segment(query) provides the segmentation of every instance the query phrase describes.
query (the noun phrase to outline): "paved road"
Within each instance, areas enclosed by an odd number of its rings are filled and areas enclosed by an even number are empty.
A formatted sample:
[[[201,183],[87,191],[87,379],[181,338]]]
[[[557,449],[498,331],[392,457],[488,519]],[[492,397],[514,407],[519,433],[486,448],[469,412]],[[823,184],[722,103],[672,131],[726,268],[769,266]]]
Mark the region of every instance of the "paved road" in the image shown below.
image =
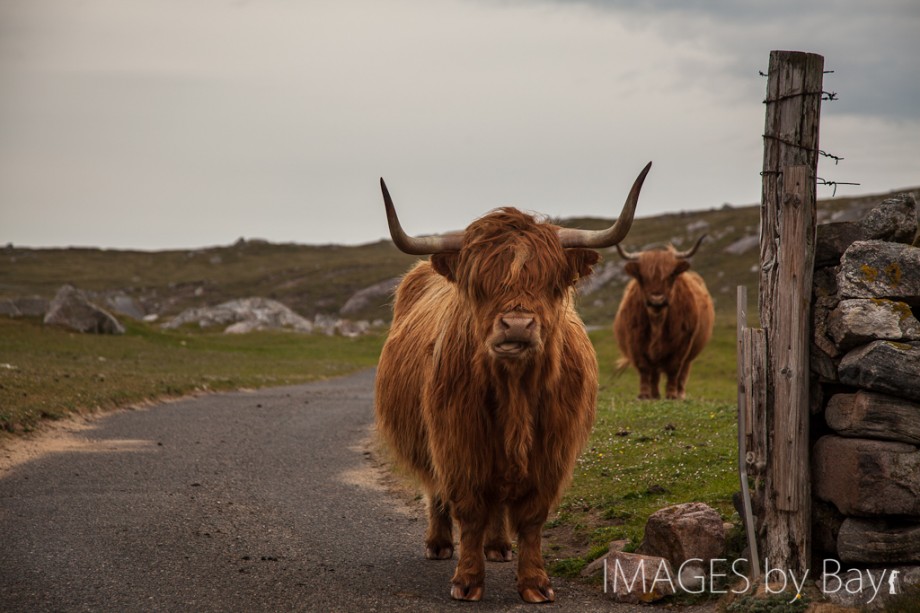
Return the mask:
[[[345,378],[300,386],[201,397],[105,416],[56,451],[15,467],[0,480],[0,611],[334,611],[535,610],[518,600],[511,564],[488,564],[485,601],[476,605],[449,601],[449,581],[454,562],[433,562],[422,559],[424,524],[419,505],[408,504],[382,487],[364,447],[372,420],[372,371]],[[633,607],[616,608],[593,588],[556,581],[558,603],[538,608],[542,611],[627,611]]]

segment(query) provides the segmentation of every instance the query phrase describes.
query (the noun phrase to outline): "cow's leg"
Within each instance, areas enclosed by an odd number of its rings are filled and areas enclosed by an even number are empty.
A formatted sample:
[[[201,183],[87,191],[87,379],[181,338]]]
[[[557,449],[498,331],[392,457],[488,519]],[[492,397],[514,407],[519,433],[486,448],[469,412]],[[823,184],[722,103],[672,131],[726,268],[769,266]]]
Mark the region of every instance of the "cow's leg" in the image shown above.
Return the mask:
[[[638,398],[641,399],[649,399],[658,397],[658,373],[654,369],[647,367],[639,368],[640,382],[640,390]]]
[[[507,509],[505,505],[496,503],[490,508],[488,524],[485,539],[485,555],[487,560],[495,562],[507,562],[512,560],[512,549],[507,522]]]
[[[477,509],[459,508],[455,506],[455,510],[460,530],[460,549],[459,560],[452,581],[451,597],[458,600],[473,601],[480,601],[483,595],[483,589],[485,569],[485,562],[483,550],[488,518],[484,505],[477,505]]]
[[[519,501],[511,508],[510,517],[518,536],[518,555],[517,588],[522,599],[529,603],[540,603],[553,602],[556,597],[545,569],[542,553],[542,530],[548,515],[549,505],[542,501],[538,495]]]
[[[655,399],[659,399],[660,395],[659,388],[661,371],[657,368],[653,367],[651,371],[650,381],[651,389],[651,394],[650,398]]]
[[[685,399],[685,388],[686,381],[689,375],[689,364],[680,367],[679,370],[667,373],[667,399]]]
[[[432,560],[452,559],[453,553],[452,521],[449,503],[436,494],[429,494],[428,499],[428,508],[429,522],[425,541],[426,547],[425,558]]]

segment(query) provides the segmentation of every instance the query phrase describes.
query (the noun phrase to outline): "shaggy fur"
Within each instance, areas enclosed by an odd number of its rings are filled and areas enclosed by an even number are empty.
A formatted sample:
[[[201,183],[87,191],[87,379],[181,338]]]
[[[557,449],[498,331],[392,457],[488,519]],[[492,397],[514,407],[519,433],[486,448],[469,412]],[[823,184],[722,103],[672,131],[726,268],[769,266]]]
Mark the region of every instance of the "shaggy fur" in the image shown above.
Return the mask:
[[[412,268],[396,290],[393,323],[379,362],[376,384],[377,427],[402,462],[419,477],[429,499],[429,526],[426,538],[426,556],[435,560],[453,557],[452,516],[460,527],[460,557],[452,581],[452,597],[474,601],[482,598],[485,558],[503,562],[511,559],[511,534],[518,536],[518,590],[526,602],[547,602],[554,598],[541,553],[541,531],[550,510],[559,499],[594,422],[597,385],[597,365],[594,350],[574,307],[574,281],[590,273],[599,256],[594,250],[562,248],[553,226],[511,208],[498,210],[469,225],[460,253],[438,254]],[[506,314],[526,313],[534,317],[535,343],[519,358],[498,358],[490,349],[500,331],[497,321]]]
[[[714,310],[710,295],[702,277],[689,269],[689,261],[675,256],[673,247],[666,250],[645,251],[640,254],[638,260],[626,263],[625,271],[634,278],[628,284],[614,321],[613,328],[622,356],[619,366],[633,365],[640,374],[640,399],[659,398],[659,380],[662,373],[667,377],[666,398],[683,400],[692,362],[707,344],[711,336],[714,319]]]

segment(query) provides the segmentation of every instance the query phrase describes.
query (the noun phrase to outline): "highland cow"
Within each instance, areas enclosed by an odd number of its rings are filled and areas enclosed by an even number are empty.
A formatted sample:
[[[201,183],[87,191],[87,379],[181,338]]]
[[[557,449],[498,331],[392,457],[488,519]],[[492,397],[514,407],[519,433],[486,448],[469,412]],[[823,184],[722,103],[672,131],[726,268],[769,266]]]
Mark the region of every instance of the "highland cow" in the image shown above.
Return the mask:
[[[479,219],[461,233],[421,238],[410,237],[402,230],[385,184],[381,181],[391,235],[397,247],[408,254],[432,256],[412,267],[396,290],[393,323],[381,355],[376,378],[376,425],[398,459],[418,477],[428,498],[429,523],[424,547],[428,559],[452,559],[454,519],[459,527],[459,560],[452,579],[452,598],[473,601],[482,599],[486,560],[511,561],[513,535],[517,540],[517,588],[522,599],[532,603],[551,602],[555,597],[541,554],[542,527],[571,477],[575,462],[594,424],[598,368],[593,347],[574,306],[574,284],[600,259],[596,250],[618,244],[628,233],[649,163],[636,180],[616,223],[604,230],[590,231],[560,228],[512,208],[498,209]]]
[[[618,365],[622,368],[632,364],[638,371],[640,378],[639,399],[656,399],[660,397],[659,384],[661,373],[667,377],[666,397],[670,399],[684,399],[692,361],[699,355],[711,337],[714,319],[713,304],[704,280],[695,272],[690,270],[689,258],[695,254],[705,234],[687,251],[679,252],[671,246],[665,250],[650,250],[631,254],[617,245],[618,252],[627,262],[624,270],[633,278],[628,284],[616,315],[613,328],[622,356]]]

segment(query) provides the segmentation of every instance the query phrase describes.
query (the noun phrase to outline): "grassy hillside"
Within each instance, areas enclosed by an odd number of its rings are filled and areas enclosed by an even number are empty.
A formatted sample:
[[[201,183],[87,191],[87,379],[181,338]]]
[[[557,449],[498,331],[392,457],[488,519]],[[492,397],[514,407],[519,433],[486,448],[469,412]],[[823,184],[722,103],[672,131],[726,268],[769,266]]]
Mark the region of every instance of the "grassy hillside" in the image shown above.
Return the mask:
[[[186,307],[212,305],[234,298],[260,296],[277,299],[308,318],[318,313],[335,315],[355,292],[381,281],[404,273],[416,258],[399,253],[388,240],[354,247],[283,244],[240,240],[235,245],[189,250],[152,252],[85,249],[28,249],[11,246],[0,249],[0,298],[34,295],[50,298],[64,282],[90,291],[120,290],[141,301],[147,311],[170,317]],[[630,249],[670,242],[684,248],[703,231],[710,235],[694,259],[694,266],[707,280],[719,311],[732,312],[736,284],[748,284],[756,298],[757,275],[752,270],[758,259],[756,247],[738,256],[728,255],[723,249],[741,238],[758,234],[759,210],[756,206],[734,207],[637,219],[624,245]],[[623,283],[615,279],[581,299],[582,314],[589,324],[600,325],[611,321]],[[863,210],[882,200],[883,195],[820,201],[821,216],[826,219],[841,212]],[[390,313],[386,297],[381,297],[350,317],[354,319],[389,319]],[[559,222],[572,227],[597,228],[610,223],[605,219],[572,219]],[[614,249],[602,254],[609,265],[622,266]]]

